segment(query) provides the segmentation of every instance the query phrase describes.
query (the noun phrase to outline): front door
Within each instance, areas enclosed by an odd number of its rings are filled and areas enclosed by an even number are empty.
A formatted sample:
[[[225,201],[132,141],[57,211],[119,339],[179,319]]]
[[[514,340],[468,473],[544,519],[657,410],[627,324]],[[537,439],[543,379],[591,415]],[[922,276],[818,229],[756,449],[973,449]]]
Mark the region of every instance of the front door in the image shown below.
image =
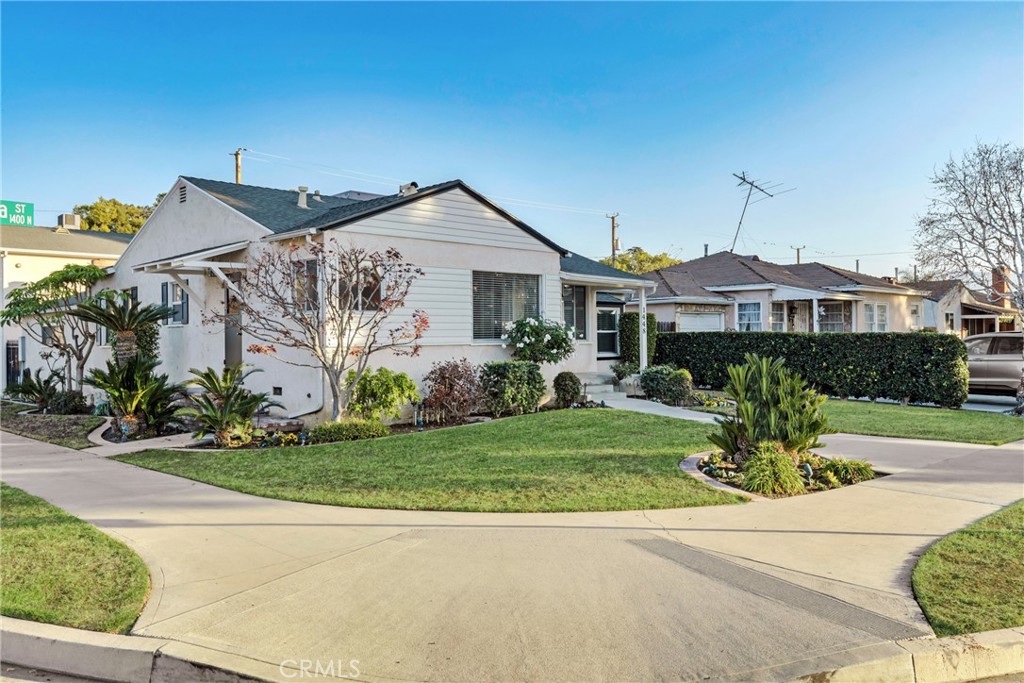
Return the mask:
[[[225,303],[227,319],[224,328],[225,358],[225,368],[242,364],[242,332],[239,326],[241,319],[241,313],[238,301],[237,295],[232,289],[225,287]],[[233,273],[228,278],[236,284],[240,279],[238,275]]]
[[[622,310],[617,307],[597,307],[597,327],[596,331],[597,341],[597,358],[609,358],[619,356],[619,318]]]
[[[9,386],[21,382],[20,357],[20,345],[18,341],[7,341],[6,346],[6,385]]]

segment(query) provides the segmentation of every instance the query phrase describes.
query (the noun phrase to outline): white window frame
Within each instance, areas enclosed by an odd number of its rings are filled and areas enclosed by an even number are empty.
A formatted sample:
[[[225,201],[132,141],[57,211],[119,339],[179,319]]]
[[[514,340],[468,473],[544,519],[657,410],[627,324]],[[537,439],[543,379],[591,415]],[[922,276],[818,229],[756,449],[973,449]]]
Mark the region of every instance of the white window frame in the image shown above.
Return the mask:
[[[536,306],[536,313],[531,316],[537,319],[542,318],[543,290],[543,284],[541,275],[532,273],[513,273],[493,271],[473,271],[472,275],[470,296],[472,308],[471,330],[473,343],[489,344],[502,342],[501,337],[504,332],[504,324],[519,319],[514,310],[515,306],[513,301],[512,307],[512,317],[508,320],[503,319],[498,322],[497,336],[493,337],[476,336],[477,322],[477,296],[475,289],[478,276],[504,276],[514,278],[531,278],[535,280]],[[529,312],[524,315],[530,317]]]
[[[921,330],[922,317],[921,304],[917,303],[911,303],[909,307],[911,319],[911,329],[916,330]]]
[[[737,301],[735,306],[736,318],[736,330],[743,331],[754,332],[763,330],[763,306],[761,301]],[[756,322],[752,321],[741,321],[741,306],[757,306],[757,318]],[[748,326],[745,330],[744,325]]]
[[[864,303],[866,332],[889,332],[888,319],[888,313],[889,305],[884,303]]]
[[[845,315],[844,304],[841,302],[823,302],[818,305],[826,312],[823,312],[819,321],[819,331],[823,333],[840,333],[845,331]],[[824,320],[829,315],[828,311],[829,307],[839,307],[839,320]]]
[[[781,301],[773,301],[771,304],[771,330],[775,332],[786,332],[787,310],[787,302]],[[781,306],[781,317],[776,315],[776,308]]]
[[[588,322],[590,309],[589,302],[589,291],[587,287],[583,285],[576,285],[565,283],[562,286],[562,295],[561,299],[563,324],[571,324],[575,331],[575,339],[578,341],[586,341],[589,337],[589,326]],[[566,289],[571,289],[572,295],[572,304],[571,309],[573,313],[573,320],[570,322],[566,317]],[[576,298],[579,291],[582,291],[583,299],[583,319],[580,321],[576,320],[577,302]]]

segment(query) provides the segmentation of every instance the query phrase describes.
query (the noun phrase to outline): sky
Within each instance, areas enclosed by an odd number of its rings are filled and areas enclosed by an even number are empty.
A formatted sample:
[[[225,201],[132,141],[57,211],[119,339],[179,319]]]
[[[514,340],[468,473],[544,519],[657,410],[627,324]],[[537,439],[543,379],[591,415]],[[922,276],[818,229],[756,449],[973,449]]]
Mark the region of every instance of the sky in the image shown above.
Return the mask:
[[[785,263],[796,261],[794,247],[803,246],[802,258],[883,275],[913,263],[914,219],[928,208],[929,178],[939,166],[981,142],[1024,143],[1024,4],[1020,3],[305,3],[33,3],[0,2],[0,197],[35,203],[37,224],[53,224],[57,213],[102,196],[147,205],[181,174],[233,181],[232,150],[243,148],[243,182],[270,187],[393,193],[403,181],[427,185],[458,177],[567,249],[596,259],[610,253],[609,212],[619,212],[621,242],[690,259],[731,246],[746,195],[732,174],[739,173],[788,191],[749,206],[735,251]]]

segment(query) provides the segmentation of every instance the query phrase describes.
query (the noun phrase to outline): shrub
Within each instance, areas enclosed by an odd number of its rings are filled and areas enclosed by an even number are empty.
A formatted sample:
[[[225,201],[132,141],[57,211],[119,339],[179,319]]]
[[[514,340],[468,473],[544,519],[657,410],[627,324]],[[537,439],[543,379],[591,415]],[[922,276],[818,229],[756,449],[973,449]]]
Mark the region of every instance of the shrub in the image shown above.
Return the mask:
[[[93,368],[83,382],[107,393],[110,410],[114,417],[114,427],[125,439],[134,438],[149,433],[158,434],[174,416],[172,406],[183,391],[183,386],[169,381],[166,374],[156,374],[157,359],[134,355],[122,362],[115,359],[108,360],[105,369]]]
[[[827,399],[808,387],[800,376],[786,368],[782,359],[770,359],[748,354],[745,365],[734,365],[728,367],[729,381],[724,389],[727,396],[736,402],[736,414],[719,421],[721,431],[709,435],[709,440],[741,463],[748,456],[753,445],[763,441],[777,441],[782,443],[785,450],[800,453],[822,445],[818,440],[819,435],[832,432],[821,409]]]
[[[192,405],[179,409],[176,415],[192,418],[197,426],[194,436],[199,438],[212,433],[216,447],[233,448],[249,445],[253,439],[252,417],[262,409],[272,406],[282,407],[280,403],[270,399],[266,393],[254,393],[246,389],[243,384],[245,379],[258,370],[254,369],[247,370],[241,365],[225,367],[221,373],[209,367],[205,370],[189,369],[195,378],[188,383],[201,387],[205,391],[201,394],[191,397]]]
[[[766,441],[752,445],[750,457],[744,462],[742,467],[744,476],[742,484],[743,489],[761,495],[797,495],[804,492],[804,482],[795,466],[793,456],[786,452],[785,446],[777,441]]]
[[[672,405],[682,405],[688,401],[692,393],[692,379],[689,372],[684,369],[677,370],[669,366],[650,366],[641,373],[640,384],[645,394],[650,398]]]
[[[34,376],[26,370],[20,382],[8,385],[7,392],[11,397],[35,404],[41,410],[47,408],[54,397],[58,393],[60,385],[63,381],[63,376],[58,373],[50,371],[45,380],[42,376],[42,369],[37,369]]]
[[[556,399],[556,404],[561,408],[566,408],[578,401],[582,391],[582,384],[578,376],[571,372],[565,371],[557,374],[553,381],[553,387]]]
[[[634,362],[624,362],[620,361],[612,364],[610,368],[616,379],[616,380],[620,381],[639,372],[639,364]]]
[[[541,320],[530,317],[506,323],[505,332],[502,338],[511,349],[512,357],[517,360],[539,363],[557,363],[569,357],[574,352],[574,332],[573,327],[556,322]]]
[[[347,410],[353,416],[379,421],[386,417],[397,418],[401,415],[401,407],[407,403],[419,403],[420,397],[415,382],[405,373],[397,373],[382,367],[375,372],[368,367],[357,381],[355,370],[350,370],[346,379],[348,386],[355,385],[352,400],[348,403]]]
[[[159,337],[160,325],[154,322],[148,322],[140,326],[136,332],[136,340],[137,352],[145,357],[156,358],[159,356]]]
[[[625,312],[620,315],[619,326],[619,335],[620,353],[623,363],[631,363],[639,366],[640,357],[639,342],[639,324],[640,320],[638,312]],[[649,364],[654,362],[658,336],[656,319],[654,313],[647,313],[647,360]]]
[[[829,474],[844,485],[848,485],[875,478],[875,473],[872,467],[868,462],[861,460],[849,460],[842,458],[823,459],[821,466],[821,472],[826,478]]]
[[[377,438],[390,435],[390,429],[378,420],[372,420],[350,417],[335,421],[322,423],[314,427],[309,433],[308,442],[312,444],[319,444],[343,441],[350,441]]]
[[[546,390],[546,386],[539,367],[536,363],[525,361],[504,361],[484,363],[480,373],[480,379],[486,407],[494,416],[517,415],[535,411]]]
[[[806,333],[696,332],[659,335],[656,362],[673,364],[691,370],[696,385],[722,388],[728,380],[727,365],[742,363],[746,353],[784,358],[788,367],[800,374],[821,392],[840,397],[884,398],[899,401],[934,403],[943,407],[960,407],[967,399],[966,348],[961,340],[952,335],[917,333]]]
[[[73,415],[84,414],[88,412],[88,408],[85,397],[81,391],[74,390],[70,391],[57,391],[50,400],[48,407],[50,413],[62,415]]]
[[[443,424],[464,422],[482,403],[482,389],[479,377],[479,369],[463,357],[463,359],[435,362],[424,378],[424,384],[426,395],[423,401],[423,408],[430,419]]]

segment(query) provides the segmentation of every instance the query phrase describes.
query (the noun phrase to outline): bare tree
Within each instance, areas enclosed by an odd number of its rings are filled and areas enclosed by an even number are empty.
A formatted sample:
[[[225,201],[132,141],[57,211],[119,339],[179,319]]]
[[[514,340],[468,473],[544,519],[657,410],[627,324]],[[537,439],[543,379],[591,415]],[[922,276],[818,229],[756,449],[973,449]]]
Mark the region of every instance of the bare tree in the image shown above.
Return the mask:
[[[924,216],[919,218],[915,244],[919,262],[927,267],[932,267],[986,291],[993,302],[1008,301],[1019,317],[1024,307],[1024,157],[1024,147],[1007,144],[980,144],[959,160],[950,159],[931,179],[935,194]],[[1017,414],[1024,414],[1024,371],[1017,393]]]
[[[268,355],[290,365],[323,369],[332,393],[332,419],[337,420],[347,408],[354,387],[374,353],[388,351],[400,355],[417,355],[420,348],[418,342],[428,327],[427,315],[418,309],[409,315],[395,315],[403,307],[411,287],[423,271],[403,261],[400,253],[392,248],[382,252],[357,248],[337,249],[318,241],[297,242],[269,244],[250,261],[235,293],[241,320],[225,311],[205,314],[204,323],[225,323],[235,325],[261,343],[251,344],[247,351]],[[356,382],[346,384],[348,370],[354,370]],[[295,349],[300,353],[283,353],[283,348]]]

